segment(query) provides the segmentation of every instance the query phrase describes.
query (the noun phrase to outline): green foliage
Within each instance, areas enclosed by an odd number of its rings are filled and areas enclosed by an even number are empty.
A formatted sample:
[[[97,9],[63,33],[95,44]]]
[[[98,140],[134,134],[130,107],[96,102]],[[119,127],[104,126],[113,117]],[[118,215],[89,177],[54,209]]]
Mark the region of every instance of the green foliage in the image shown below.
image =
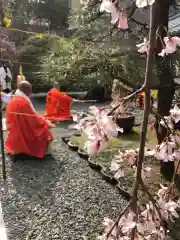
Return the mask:
[[[21,50],[19,56],[19,61],[26,62],[29,64],[23,66],[23,70],[26,77],[37,86],[41,84],[45,85],[48,83],[58,82],[69,90],[87,90],[99,85],[104,86],[108,92],[111,88],[113,78],[121,78],[135,87],[139,86],[143,81],[145,70],[145,55],[143,56],[136,52],[134,37],[131,42],[129,39],[123,40],[120,39],[121,32],[118,30],[113,30],[113,34],[109,35],[108,32],[108,26],[110,26],[110,20],[106,18],[108,16],[97,18],[98,10],[97,5],[93,8],[94,10],[90,12],[88,7],[85,4],[82,8],[74,10],[76,12],[71,15],[71,19],[77,24],[79,29],[74,37],[68,38],[57,37],[51,38],[47,36],[43,37],[37,36],[26,41],[25,45]],[[32,66],[29,65],[30,62]]]
[[[42,69],[42,74],[44,74],[44,78],[50,79],[53,82],[61,81],[61,85],[65,85],[73,89],[79,90],[83,90],[95,87],[99,83],[107,89],[111,89],[112,80],[115,78],[119,78],[124,79],[129,82],[132,86],[137,87],[142,81],[144,76],[145,68],[145,57],[141,58],[140,55],[127,49],[121,48],[121,46],[117,47],[112,47],[110,48],[103,44],[96,43],[84,41],[77,38],[71,38],[67,39],[63,38],[58,38],[54,43],[54,45],[51,50],[51,54],[48,56],[44,56],[43,60]]]
[[[18,60],[21,64],[22,62],[23,69],[23,73],[28,81],[29,81],[33,84],[33,88],[36,90],[46,87],[50,86],[50,83],[47,78],[45,82],[40,71],[42,60],[42,59],[45,55],[49,55],[49,52],[52,46],[54,41],[56,40],[56,36],[52,37],[53,36],[43,35],[41,37],[38,35],[36,36],[31,37],[25,41],[24,45],[20,50],[18,54]]]
[[[116,27],[113,27],[110,23],[110,14],[103,14],[99,12],[100,1],[92,0],[83,0],[82,3],[81,8],[72,11],[69,21],[70,26],[78,28],[75,34],[80,39],[87,41],[92,41],[92,44],[88,43],[93,51],[94,56],[97,56],[92,60],[97,69],[90,68],[90,70],[97,73],[98,79],[100,79],[104,85],[111,86],[111,81],[114,77],[124,79],[128,82],[133,86],[136,87],[141,84],[144,77],[145,69],[145,54],[142,58],[139,53],[137,53],[136,47],[136,43],[138,39],[136,32],[137,26],[130,21],[129,24],[130,28],[129,31],[124,31],[120,30]],[[133,33],[131,29],[133,29]]]

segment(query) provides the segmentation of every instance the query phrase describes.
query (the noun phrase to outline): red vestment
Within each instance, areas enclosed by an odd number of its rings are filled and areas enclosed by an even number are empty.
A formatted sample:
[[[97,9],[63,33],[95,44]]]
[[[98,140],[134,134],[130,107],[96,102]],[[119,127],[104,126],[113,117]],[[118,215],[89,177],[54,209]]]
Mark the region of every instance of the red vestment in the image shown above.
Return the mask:
[[[72,98],[65,94],[54,88],[55,89],[53,89],[49,91],[46,99],[46,103],[45,116],[48,120],[57,121],[62,121],[68,118],[72,117],[72,115],[70,111],[71,104],[72,102]]]
[[[47,149],[49,143],[53,140],[53,136],[48,128],[48,124],[46,120],[35,112],[33,110],[29,102],[23,97],[15,96],[8,105],[6,111],[6,121],[8,133],[7,141],[6,141],[5,145],[7,152],[13,155],[19,154],[21,153],[39,158],[43,158]]]

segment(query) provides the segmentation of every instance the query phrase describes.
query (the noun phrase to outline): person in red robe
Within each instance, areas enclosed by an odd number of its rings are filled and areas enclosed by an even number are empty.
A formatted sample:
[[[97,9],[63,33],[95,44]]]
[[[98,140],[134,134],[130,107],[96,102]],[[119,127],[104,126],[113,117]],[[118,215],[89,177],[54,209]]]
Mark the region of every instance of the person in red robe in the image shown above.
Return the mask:
[[[62,121],[72,117],[71,111],[70,110],[73,99],[69,96],[55,88],[54,88],[50,90],[47,95],[46,101],[45,118],[52,121]]]
[[[6,113],[6,123],[8,132],[8,136],[5,145],[7,152],[11,155],[16,155],[23,154],[39,158],[43,158],[47,150],[49,145],[53,139],[52,133],[50,132],[49,127],[53,127],[55,126],[46,120],[36,112],[30,100],[30,97],[32,93],[32,87],[30,83],[26,81],[22,81],[19,85],[19,87],[16,92],[15,95],[7,106]]]

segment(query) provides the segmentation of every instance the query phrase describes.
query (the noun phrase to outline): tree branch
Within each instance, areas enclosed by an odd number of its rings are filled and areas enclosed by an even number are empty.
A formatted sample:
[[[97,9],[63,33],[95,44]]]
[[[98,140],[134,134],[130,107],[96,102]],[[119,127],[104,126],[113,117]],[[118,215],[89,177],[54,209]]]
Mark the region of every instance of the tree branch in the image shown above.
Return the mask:
[[[108,114],[108,116],[113,115],[111,114],[115,111],[121,106],[122,102],[126,102],[125,101],[129,100],[139,93],[144,90],[144,86],[141,87],[141,88],[129,95],[120,99],[119,100],[120,103],[115,106]]]
[[[151,201],[155,208],[159,216],[159,218],[160,218],[163,225],[164,226],[166,226],[166,223],[162,217],[161,213],[157,205],[156,201],[148,190],[143,181],[141,181],[141,185],[144,191],[148,196],[150,201]]]
[[[145,104],[144,111],[143,122],[141,132],[140,142],[140,146],[138,158],[137,167],[137,177],[136,181],[140,180],[141,179],[141,175],[142,165],[144,158],[144,151],[146,139],[147,130],[149,114],[150,114],[150,99],[151,101],[150,93],[152,74],[153,54],[155,45],[156,35],[156,31],[155,18],[157,5],[156,7],[156,0],[155,2],[151,8],[150,15],[151,20],[150,21],[150,34],[149,32],[150,47],[147,58],[146,69],[144,86],[145,92]]]
[[[118,223],[122,216],[127,212],[130,207],[132,203],[132,200],[120,213],[118,217],[110,229],[107,233],[106,235],[106,239],[108,239],[113,230],[116,226],[117,224],[118,226]]]

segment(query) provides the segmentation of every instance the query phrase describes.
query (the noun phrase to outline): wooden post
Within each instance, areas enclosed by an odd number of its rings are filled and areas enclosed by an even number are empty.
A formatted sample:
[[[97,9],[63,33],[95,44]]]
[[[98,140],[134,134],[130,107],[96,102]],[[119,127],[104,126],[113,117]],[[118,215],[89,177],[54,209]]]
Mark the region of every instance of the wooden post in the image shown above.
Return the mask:
[[[2,90],[2,85],[0,85],[0,137],[1,151],[2,157],[1,155],[2,163],[2,173],[3,179],[6,179],[6,167],[5,158],[4,143],[4,139],[3,126],[2,117],[3,119],[2,112],[2,98],[1,94]],[[0,41],[0,57],[2,60],[3,55],[2,57],[2,45]],[[2,0],[0,2],[0,7],[1,15],[3,10],[2,11],[3,5]],[[1,21],[1,25],[2,27],[2,23]],[[0,33],[1,35],[1,31]]]
[[[2,161],[2,173],[3,179],[6,179],[6,164],[5,159],[7,158],[5,158],[4,143],[4,137],[3,126],[2,117],[3,119],[2,112],[2,103],[1,92],[2,90],[0,86],[0,136],[1,140],[0,138],[1,144],[1,151],[2,157],[1,155]]]
[[[22,65],[20,65],[19,69],[19,73],[17,77],[16,82],[17,85],[15,86],[18,86],[20,82],[21,82],[26,80],[24,75],[23,74],[22,69]]]

